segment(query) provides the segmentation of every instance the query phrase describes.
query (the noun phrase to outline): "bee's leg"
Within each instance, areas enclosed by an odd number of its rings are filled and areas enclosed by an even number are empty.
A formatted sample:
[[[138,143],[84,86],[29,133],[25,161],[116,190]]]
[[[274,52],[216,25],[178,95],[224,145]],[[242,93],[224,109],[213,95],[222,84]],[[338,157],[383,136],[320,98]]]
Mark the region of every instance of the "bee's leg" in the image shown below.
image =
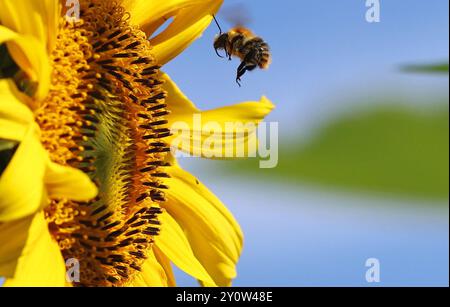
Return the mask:
[[[241,77],[248,71],[252,71],[258,66],[254,64],[250,64],[244,61],[240,64],[240,65],[237,70],[237,79],[236,79],[238,83],[239,84],[238,80],[239,81],[241,81]]]
[[[247,64],[244,62],[242,62],[238,68],[237,71],[236,83],[241,87],[240,80],[241,82],[241,77],[245,74],[246,70],[245,65]]]
[[[241,82],[241,77],[245,74],[247,70],[249,70],[250,67],[244,60],[240,65],[237,70],[237,76],[236,80],[237,84],[241,87],[240,80]],[[253,67],[252,71],[254,69]]]

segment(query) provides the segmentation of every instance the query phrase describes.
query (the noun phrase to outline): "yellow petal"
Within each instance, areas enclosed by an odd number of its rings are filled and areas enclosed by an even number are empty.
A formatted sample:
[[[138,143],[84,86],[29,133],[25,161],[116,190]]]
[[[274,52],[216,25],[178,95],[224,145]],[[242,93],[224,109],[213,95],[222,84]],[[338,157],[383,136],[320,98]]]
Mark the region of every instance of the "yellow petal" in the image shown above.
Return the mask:
[[[49,158],[40,141],[40,131],[29,108],[18,100],[12,93],[14,85],[9,81],[0,81],[0,139],[18,141],[20,145],[6,168],[0,177],[0,222],[9,221],[21,218],[34,213],[47,204],[47,194],[53,197],[69,198],[75,200],[86,201],[96,196],[97,189],[87,175],[78,170],[57,165],[50,162]]]
[[[79,170],[74,168],[62,166],[52,162],[48,162],[45,175],[45,182],[47,191],[50,198],[68,198],[77,201],[88,201],[96,197],[98,191],[95,185],[86,174]]]
[[[155,0],[151,1],[145,0],[122,0],[122,5],[126,11],[130,13],[130,21],[132,24],[144,27],[149,24],[156,23],[158,20],[166,18],[175,12],[182,8],[185,8],[190,6],[202,4],[206,0]]]
[[[48,204],[48,197],[57,198],[67,198],[79,201],[87,201],[95,197],[98,193],[97,188],[88,177],[88,176],[79,170],[73,168],[61,166],[54,163],[50,162],[47,152],[43,149],[39,139],[36,126],[32,125],[21,142],[16,152],[0,178],[0,222],[3,222],[21,218],[34,213],[44,207]]]
[[[130,22],[135,25],[137,25],[144,29],[149,28],[156,28],[152,25],[163,23],[170,18],[175,16],[182,9],[188,9],[197,8],[203,4],[207,4],[212,7],[219,6],[223,3],[223,0],[154,0],[150,1],[146,0],[122,0],[122,5],[126,11],[130,13]],[[152,32],[145,32],[150,36],[154,33]]]
[[[45,202],[44,183],[44,176],[48,157],[39,140],[39,136],[34,126],[30,126],[13,157],[0,178],[0,222],[15,220],[32,214],[39,210]]]
[[[153,52],[158,62],[163,65],[178,55],[185,49],[195,40],[200,37],[203,32],[209,25],[212,19],[212,15],[216,14],[224,0],[157,0],[153,1],[143,0],[123,0],[122,2],[127,11],[131,13],[131,23],[138,25],[146,32],[149,37],[166,21],[173,17],[173,22],[161,33],[152,39],[151,42],[154,47]]]
[[[30,124],[34,122],[34,118],[33,114],[27,106],[18,100],[14,93],[15,89],[15,86],[13,82],[9,80],[0,80],[0,138],[10,140],[21,141],[29,128]]]
[[[61,12],[61,7],[60,0],[34,0],[37,4],[37,8],[42,17],[43,22],[45,26],[47,33],[47,49],[50,53],[53,51],[56,41],[58,33],[58,29]]]
[[[130,286],[135,287],[167,287],[169,284],[168,277],[165,270],[161,264],[153,253],[153,251],[150,251],[147,256],[148,257],[141,267],[141,272],[136,275],[135,279],[131,282]]]
[[[235,267],[241,253],[243,244],[243,235],[239,225],[231,214],[218,198],[193,176],[177,166],[171,167],[168,171],[172,178],[167,180],[167,184],[170,188],[167,192],[167,201],[162,207],[175,218],[183,230],[187,237],[196,257],[197,257],[218,286],[229,286],[231,282],[236,276],[236,271]]]
[[[174,274],[172,269],[172,265],[169,258],[156,246],[153,246],[153,251],[156,258],[159,263],[164,270],[167,278],[167,286],[170,287],[176,287],[176,282]]]
[[[42,211],[34,216],[11,222],[0,224],[0,240],[1,244],[0,255],[0,275],[7,278],[4,286],[64,286],[66,281],[65,277],[66,271],[65,265],[59,248],[57,244],[51,237]]]
[[[181,90],[177,85],[170,77],[170,76],[164,73],[161,73],[160,78],[164,80],[163,89],[167,92],[168,96],[166,100],[169,106],[170,106],[171,116],[172,121],[177,118],[184,116],[188,116],[195,113],[199,113],[199,109],[195,105]]]
[[[36,38],[28,35],[20,35],[1,25],[0,26],[0,44],[5,43],[6,41],[10,53],[15,62],[27,75],[31,81],[37,83],[37,88],[33,95],[39,100],[43,99],[46,95],[50,87],[50,80],[51,68],[47,52],[45,48],[45,45]]]
[[[166,102],[171,113],[168,117],[169,124],[173,129],[174,135],[168,140],[172,142],[176,140],[172,145],[178,149],[193,155],[200,155],[206,158],[233,158],[238,153],[243,153],[243,157],[248,157],[255,154],[257,145],[256,134],[258,125],[274,108],[272,102],[263,96],[260,101],[255,101],[245,102],[208,111],[201,111],[185,96],[168,75],[164,74],[161,77],[165,80],[164,89],[169,93]],[[212,146],[205,146],[207,140]],[[211,127],[217,130],[211,132]]]
[[[46,50],[50,51],[53,49],[53,45],[57,35],[58,20],[61,7],[60,6],[59,0],[29,0],[25,1],[7,0],[2,0],[0,3],[0,23],[4,26],[24,36],[31,36],[35,38],[41,43],[49,49]]]
[[[158,217],[162,223],[160,235],[155,238],[155,244],[161,251],[165,255],[177,266],[183,271],[199,280],[200,280],[209,284],[215,284],[205,269],[197,259],[194,254],[184,233],[176,221],[167,213],[165,212]]]
[[[18,37],[19,35],[19,34],[8,28],[0,25],[0,44],[4,44],[3,43],[14,39]]]
[[[57,34],[58,21],[61,7],[60,6],[59,0],[29,0],[25,1],[5,0],[1,0],[0,5],[0,43],[7,42],[8,49],[12,57],[20,68],[25,72],[32,81],[37,83],[37,88],[33,96],[40,100],[46,96],[50,86],[50,80],[51,68],[48,55],[53,49]],[[8,30],[16,32],[16,36],[7,38],[4,32]]]

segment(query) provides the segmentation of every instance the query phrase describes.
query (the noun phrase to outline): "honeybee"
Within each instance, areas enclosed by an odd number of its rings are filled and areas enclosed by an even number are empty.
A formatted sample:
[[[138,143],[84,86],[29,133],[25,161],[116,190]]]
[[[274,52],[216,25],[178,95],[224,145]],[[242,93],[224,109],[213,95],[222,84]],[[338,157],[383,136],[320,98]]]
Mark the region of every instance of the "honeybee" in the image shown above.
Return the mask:
[[[224,50],[228,59],[231,60],[233,56],[238,58],[242,61],[237,70],[237,74],[236,81],[239,86],[241,86],[241,77],[248,71],[252,71],[257,68],[263,69],[267,69],[271,63],[271,58],[270,47],[262,38],[255,35],[252,31],[245,27],[239,24],[226,33],[223,33],[221,28],[215,16],[213,16],[216,23],[219,29],[220,33],[214,40],[214,48],[218,56],[222,58],[224,57],[219,53],[219,50]]]

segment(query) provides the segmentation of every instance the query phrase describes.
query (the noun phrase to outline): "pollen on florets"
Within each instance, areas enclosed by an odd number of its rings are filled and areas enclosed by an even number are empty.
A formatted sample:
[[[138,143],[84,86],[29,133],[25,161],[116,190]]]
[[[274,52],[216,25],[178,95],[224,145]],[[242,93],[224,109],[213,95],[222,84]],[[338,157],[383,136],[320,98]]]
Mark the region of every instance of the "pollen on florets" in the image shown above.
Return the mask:
[[[164,178],[168,177],[165,170],[170,164],[166,162],[170,148],[164,139],[170,135],[165,118],[169,113],[165,104],[166,93],[162,90],[158,64],[152,56],[150,43],[143,32],[129,24],[127,12],[115,2],[87,0],[81,2],[81,19],[75,24],[61,18],[59,35],[52,56],[53,71],[51,91],[36,112],[36,119],[42,131],[42,142],[54,162],[75,167],[87,173],[99,188],[99,196],[93,201],[84,203],[55,199],[45,211],[51,234],[58,243],[65,259],[75,258],[80,260],[80,283],[73,285],[88,286],[126,285],[141,268],[155,236],[159,233],[158,215],[162,213],[160,204],[165,201],[165,189]]]

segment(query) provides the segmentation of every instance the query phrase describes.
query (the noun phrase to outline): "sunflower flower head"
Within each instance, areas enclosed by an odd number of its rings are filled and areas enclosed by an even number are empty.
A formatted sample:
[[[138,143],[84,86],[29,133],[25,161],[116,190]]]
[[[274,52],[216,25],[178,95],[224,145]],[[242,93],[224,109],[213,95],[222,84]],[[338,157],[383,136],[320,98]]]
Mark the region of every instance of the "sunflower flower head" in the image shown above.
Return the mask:
[[[152,56],[150,44],[144,32],[129,25],[124,9],[113,2],[97,1],[82,2],[81,10],[83,19],[78,24],[64,21],[56,41],[56,51],[52,52],[53,83],[49,94],[36,114],[36,119],[43,132],[42,142],[46,148],[53,149],[51,155],[54,161],[81,169],[97,183],[100,189],[98,198],[91,202],[82,204],[65,200],[55,201],[45,211],[50,230],[58,242],[65,258],[88,259],[80,264],[84,285],[109,285],[128,281],[130,273],[139,271],[153,242],[153,237],[159,233],[158,216],[161,212],[160,202],[165,201],[164,186],[160,179],[168,176],[164,170],[168,165],[165,161],[170,150],[164,139],[169,133],[164,116],[169,113],[163,103],[166,95],[158,78],[159,67]]]
[[[218,199],[197,180],[178,166],[171,152],[171,123],[201,112],[182,94],[169,77],[160,71],[163,65],[187,47],[206,28],[223,1],[172,0],[168,1],[132,1],[80,0],[79,20],[70,20],[61,12],[62,4],[55,0],[32,0],[25,9],[22,1],[0,0],[0,44],[6,44],[9,54],[19,69],[0,90],[8,96],[0,104],[0,140],[14,140],[21,144],[15,155],[28,143],[35,146],[27,152],[38,153],[46,163],[36,162],[45,176],[28,175],[38,182],[47,177],[48,193],[41,193],[40,199],[31,201],[33,205],[18,216],[3,212],[20,212],[19,201],[0,201],[0,226],[6,234],[16,227],[21,228],[25,238],[15,247],[16,259],[5,251],[0,251],[0,274],[8,277],[7,284],[16,285],[39,283],[39,275],[34,278],[24,268],[32,257],[59,258],[58,263],[72,259],[79,260],[80,279],[72,284],[78,286],[175,285],[171,262],[207,285],[229,285],[236,274],[235,269],[242,247],[242,234],[238,224]],[[233,115],[257,123],[274,108],[266,98],[262,102],[243,103],[235,108],[240,112]],[[0,179],[0,191],[17,199],[23,198],[18,188],[5,184],[8,172],[15,165],[24,169],[28,164],[11,163]],[[171,16],[175,21],[162,33],[150,40],[153,33]],[[23,110],[23,115],[7,120],[8,110]],[[71,184],[70,176],[60,179],[65,173],[76,172],[78,177]],[[26,129],[12,129],[27,117]],[[231,112],[224,112],[223,122],[230,120]],[[0,243],[12,239],[0,233]],[[10,136],[12,130],[19,136]],[[62,190],[68,193],[51,193]],[[28,137],[34,142],[25,142]]]

